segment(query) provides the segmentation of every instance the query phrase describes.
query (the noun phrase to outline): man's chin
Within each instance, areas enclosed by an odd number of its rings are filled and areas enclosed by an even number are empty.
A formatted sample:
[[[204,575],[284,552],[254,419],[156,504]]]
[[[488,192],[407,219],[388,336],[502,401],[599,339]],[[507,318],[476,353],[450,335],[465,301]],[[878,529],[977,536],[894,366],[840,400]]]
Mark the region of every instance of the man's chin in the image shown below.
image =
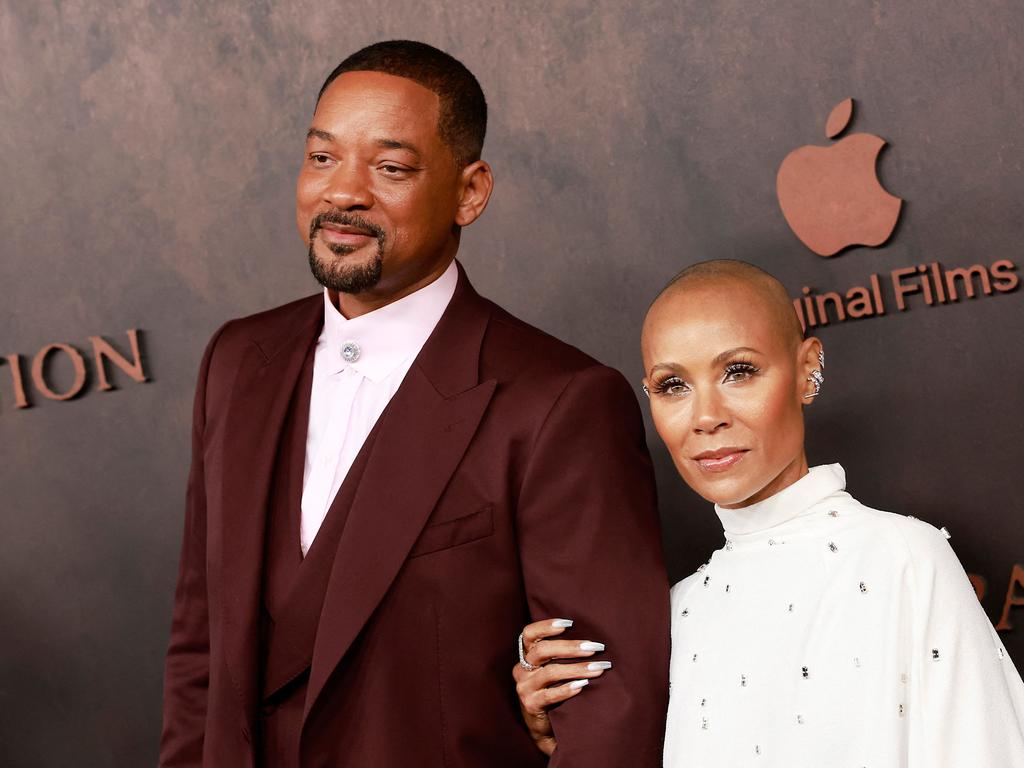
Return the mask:
[[[312,273],[319,283],[333,292],[353,294],[371,290],[380,280],[382,268],[382,260],[377,250],[366,246],[349,249],[342,247],[322,248],[315,245],[310,248],[309,259]]]

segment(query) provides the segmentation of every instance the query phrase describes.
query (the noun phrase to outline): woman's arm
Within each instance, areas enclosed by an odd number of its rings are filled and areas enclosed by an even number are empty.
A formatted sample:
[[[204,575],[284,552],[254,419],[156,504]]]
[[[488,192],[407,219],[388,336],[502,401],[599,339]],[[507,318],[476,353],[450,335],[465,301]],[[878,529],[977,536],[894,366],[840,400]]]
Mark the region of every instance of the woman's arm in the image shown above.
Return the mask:
[[[912,621],[909,717],[910,721],[909,765],[936,768],[956,768],[967,765],[988,766],[1024,766],[1024,684],[981,606],[963,568],[943,534],[921,521],[903,519],[900,526],[911,557],[909,579]]]

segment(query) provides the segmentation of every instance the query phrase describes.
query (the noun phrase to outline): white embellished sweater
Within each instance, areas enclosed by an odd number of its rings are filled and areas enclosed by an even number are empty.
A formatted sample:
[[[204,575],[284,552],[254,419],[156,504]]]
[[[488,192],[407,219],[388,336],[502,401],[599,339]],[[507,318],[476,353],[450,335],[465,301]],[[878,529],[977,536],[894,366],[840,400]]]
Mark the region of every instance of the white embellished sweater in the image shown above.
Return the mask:
[[[1024,768],[1024,685],[980,604],[944,532],[916,519],[867,508],[846,493],[844,469],[837,464],[812,468],[807,476],[768,499],[742,509],[717,509],[727,541],[699,571],[672,588],[671,690],[665,745],[666,768]]]

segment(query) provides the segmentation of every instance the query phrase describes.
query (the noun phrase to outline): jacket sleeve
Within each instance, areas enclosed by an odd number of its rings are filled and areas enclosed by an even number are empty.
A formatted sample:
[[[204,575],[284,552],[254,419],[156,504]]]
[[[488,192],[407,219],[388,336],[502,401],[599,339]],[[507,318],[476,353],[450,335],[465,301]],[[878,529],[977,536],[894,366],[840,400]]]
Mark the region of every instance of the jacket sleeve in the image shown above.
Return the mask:
[[[191,448],[192,457],[187,489],[184,528],[169,644],[165,663],[162,730],[159,761],[160,768],[175,768],[201,765],[204,739],[209,675],[209,634],[206,568],[206,498],[203,457],[206,414],[206,388],[213,348],[223,328],[209,342],[201,363],[194,402]]]
[[[669,590],[663,562],[653,474],[636,397],[620,373],[596,364],[576,374],[558,397],[539,432],[532,449],[518,505],[519,546],[530,611],[534,620],[550,617],[573,618],[572,638],[605,642],[607,651],[594,657],[613,661],[612,669],[550,714],[558,744],[549,765],[559,767],[656,768],[660,766],[668,696]]]

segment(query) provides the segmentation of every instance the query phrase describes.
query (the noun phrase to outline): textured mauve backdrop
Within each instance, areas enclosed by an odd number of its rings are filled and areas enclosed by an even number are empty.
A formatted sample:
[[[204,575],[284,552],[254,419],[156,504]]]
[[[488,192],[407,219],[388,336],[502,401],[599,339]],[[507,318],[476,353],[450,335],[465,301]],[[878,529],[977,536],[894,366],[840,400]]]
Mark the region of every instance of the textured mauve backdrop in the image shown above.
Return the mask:
[[[26,373],[37,350],[57,340],[87,351],[89,335],[102,334],[126,350],[126,329],[142,328],[150,383],[137,384],[116,372],[117,391],[99,393],[91,361],[87,390],[73,401],[53,402],[30,390],[33,408],[15,409],[8,364],[0,364],[0,761],[6,766],[131,766],[154,763],[159,730],[161,674],[182,518],[192,386],[202,347],[219,323],[315,291],[293,221],[293,183],[315,94],[326,73],[347,53],[378,38],[415,37],[450,50],[478,74],[492,109],[485,155],[495,167],[497,191],[483,220],[466,233],[461,256],[478,288],[514,312],[639,379],[638,333],[645,306],[661,283],[685,264],[710,256],[747,258],[777,273],[790,288],[845,289],[876,273],[936,260],[949,267],[1021,258],[1023,6],[1011,0],[849,2],[728,0],[454,2],[68,2],[0,0],[0,356],[20,354]],[[861,500],[948,526],[966,568],[988,579],[985,608],[998,619],[1013,562],[1024,562],[1021,352],[1023,290],[932,307],[833,325],[820,333],[829,351],[828,382],[808,418],[812,461],[842,461]],[[789,231],[774,197],[775,170],[791,148],[824,143],[824,121],[832,106],[847,95],[859,99],[852,129],[877,133],[891,142],[879,165],[886,187],[908,201],[894,240],[881,250],[855,249],[828,261],[811,254]],[[666,550],[674,580],[695,567],[722,541],[714,513],[681,486],[651,430],[660,483]],[[1024,662],[1024,625],[1003,635],[1018,663]],[[70,368],[58,361],[50,381],[66,386]]]

